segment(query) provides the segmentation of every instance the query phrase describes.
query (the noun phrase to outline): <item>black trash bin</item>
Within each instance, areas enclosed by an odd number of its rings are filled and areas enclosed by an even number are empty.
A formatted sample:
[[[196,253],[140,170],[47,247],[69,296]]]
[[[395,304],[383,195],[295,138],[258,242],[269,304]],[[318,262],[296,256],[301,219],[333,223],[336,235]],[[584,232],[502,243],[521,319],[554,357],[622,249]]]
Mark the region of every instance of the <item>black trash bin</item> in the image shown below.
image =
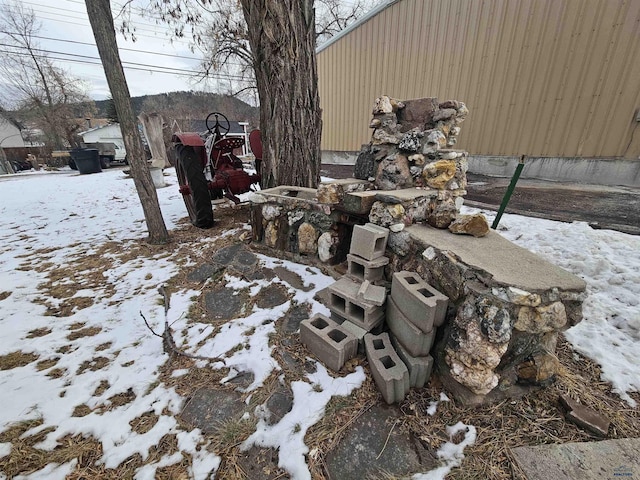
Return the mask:
[[[79,148],[71,150],[70,155],[80,174],[89,174],[103,172],[100,164],[99,151],[98,149]]]

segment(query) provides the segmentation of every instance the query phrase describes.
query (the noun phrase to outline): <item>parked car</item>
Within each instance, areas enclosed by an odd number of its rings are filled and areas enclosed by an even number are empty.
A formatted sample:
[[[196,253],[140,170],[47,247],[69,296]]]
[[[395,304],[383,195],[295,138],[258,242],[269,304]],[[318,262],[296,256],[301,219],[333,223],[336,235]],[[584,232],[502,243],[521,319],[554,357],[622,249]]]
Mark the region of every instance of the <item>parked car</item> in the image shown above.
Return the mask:
[[[99,153],[101,167],[105,169],[110,167],[112,163],[119,162],[127,164],[126,155],[125,151],[116,144],[112,142],[93,142],[93,143],[84,143],[85,148],[97,149]]]

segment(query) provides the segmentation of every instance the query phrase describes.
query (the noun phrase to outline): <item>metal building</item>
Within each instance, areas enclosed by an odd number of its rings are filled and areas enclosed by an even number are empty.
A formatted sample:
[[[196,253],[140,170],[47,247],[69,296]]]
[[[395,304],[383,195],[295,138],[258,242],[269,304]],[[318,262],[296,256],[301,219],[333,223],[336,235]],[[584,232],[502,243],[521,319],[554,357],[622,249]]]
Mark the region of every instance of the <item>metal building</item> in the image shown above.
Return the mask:
[[[392,0],[379,7],[318,49],[319,88],[323,113],[322,152],[356,152],[370,137],[369,123],[373,100],[382,93],[402,100],[430,96],[443,100],[456,99],[466,103],[471,113],[464,123],[457,148],[468,150],[474,156],[496,161],[496,157],[528,155],[539,158],[548,165],[560,159],[580,160],[586,166],[585,175],[591,175],[605,167],[617,169],[623,177],[635,176],[634,182],[640,181],[640,0]],[[588,162],[599,158],[606,166],[596,167]]]

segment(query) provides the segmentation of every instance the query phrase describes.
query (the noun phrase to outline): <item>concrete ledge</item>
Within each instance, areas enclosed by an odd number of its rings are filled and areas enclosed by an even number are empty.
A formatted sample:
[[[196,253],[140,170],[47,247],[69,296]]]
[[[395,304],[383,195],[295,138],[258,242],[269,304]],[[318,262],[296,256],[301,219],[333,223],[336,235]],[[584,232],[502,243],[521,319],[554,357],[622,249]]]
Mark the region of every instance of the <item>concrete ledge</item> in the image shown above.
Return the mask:
[[[408,320],[412,322],[424,332],[431,331],[434,325],[439,327],[444,321],[448,302],[448,298],[437,290],[428,284],[416,272],[402,271],[393,273],[391,293],[395,303]]]
[[[410,389],[409,373],[405,365],[399,357],[393,347],[387,333],[383,333],[377,336],[370,334],[365,335],[364,340],[367,357],[374,380],[385,401],[389,404],[402,401]]]
[[[402,313],[396,304],[392,297],[387,299],[386,321],[392,333],[403,346],[412,356],[421,357],[428,355],[434,343],[436,330],[434,329],[429,332],[424,332],[407,319]]]
[[[310,319],[303,320],[300,325],[300,337],[303,344],[327,367],[336,372],[340,370],[346,361],[352,358],[357,354],[358,344],[357,338],[350,332],[329,318],[320,314],[318,314]]]

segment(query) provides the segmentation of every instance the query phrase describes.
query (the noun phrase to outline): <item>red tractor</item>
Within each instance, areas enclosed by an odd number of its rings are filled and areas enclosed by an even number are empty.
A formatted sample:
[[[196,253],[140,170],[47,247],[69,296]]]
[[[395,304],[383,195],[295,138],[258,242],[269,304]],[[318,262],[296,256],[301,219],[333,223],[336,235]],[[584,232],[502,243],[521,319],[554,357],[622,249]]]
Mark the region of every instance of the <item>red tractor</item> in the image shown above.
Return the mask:
[[[192,224],[200,228],[210,228],[214,225],[213,210],[211,201],[226,197],[239,204],[238,195],[252,190],[252,185],[260,182],[260,174],[248,174],[243,168],[242,161],[234,154],[232,150],[242,147],[246,141],[242,138],[234,138],[226,136],[230,129],[230,123],[224,114],[215,112],[208,115],[205,121],[208,133],[175,133],[172,138],[176,156],[176,169],[179,186],[179,190],[182,195]],[[259,131],[253,131],[250,137],[250,142],[256,158],[256,171],[260,173],[261,151]]]

